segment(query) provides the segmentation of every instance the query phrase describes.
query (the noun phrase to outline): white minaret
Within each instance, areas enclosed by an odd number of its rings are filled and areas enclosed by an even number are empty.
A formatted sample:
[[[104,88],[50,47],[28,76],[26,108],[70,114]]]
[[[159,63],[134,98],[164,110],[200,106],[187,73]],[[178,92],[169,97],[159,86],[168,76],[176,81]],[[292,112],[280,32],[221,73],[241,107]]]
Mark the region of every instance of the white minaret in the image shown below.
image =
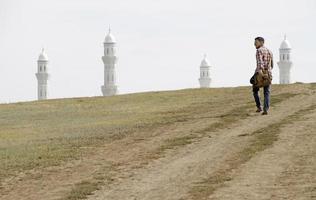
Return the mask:
[[[116,42],[114,37],[111,33],[111,30],[109,29],[108,33],[105,38],[104,45],[104,56],[102,56],[102,58],[104,65],[104,84],[101,88],[103,95],[104,96],[108,96],[115,95],[117,92],[116,79],[116,75],[115,70],[117,62],[116,49]]]
[[[42,51],[39,56],[38,61],[37,60],[38,67],[36,75],[38,82],[38,100],[48,99],[47,98],[47,81],[49,77],[48,70],[48,58],[45,52],[44,53],[44,49],[42,49]]]
[[[202,88],[206,88],[210,87],[211,80],[209,72],[210,66],[210,65],[206,57],[206,54],[205,54],[200,66],[200,76],[199,81],[201,89]]]
[[[284,39],[281,44],[279,50],[279,60],[278,64],[279,68],[279,72],[280,84],[287,84],[291,83],[291,70],[292,66],[291,55],[291,46],[289,42],[286,37],[285,35],[284,38]]]

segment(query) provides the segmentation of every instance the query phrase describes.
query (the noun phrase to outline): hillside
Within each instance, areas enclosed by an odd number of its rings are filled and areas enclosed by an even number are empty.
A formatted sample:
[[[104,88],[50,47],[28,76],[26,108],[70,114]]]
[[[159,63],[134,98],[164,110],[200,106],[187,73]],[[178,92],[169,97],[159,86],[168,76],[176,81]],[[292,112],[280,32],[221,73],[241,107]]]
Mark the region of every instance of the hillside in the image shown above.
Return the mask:
[[[9,104],[0,104],[0,200],[32,199],[59,200],[90,199],[116,199],[121,200],[130,199],[163,200],[186,199],[316,199],[316,84],[272,85],[271,108],[268,116],[263,116],[255,112],[255,106],[250,87],[195,89],[140,93],[103,97],[62,99]]]

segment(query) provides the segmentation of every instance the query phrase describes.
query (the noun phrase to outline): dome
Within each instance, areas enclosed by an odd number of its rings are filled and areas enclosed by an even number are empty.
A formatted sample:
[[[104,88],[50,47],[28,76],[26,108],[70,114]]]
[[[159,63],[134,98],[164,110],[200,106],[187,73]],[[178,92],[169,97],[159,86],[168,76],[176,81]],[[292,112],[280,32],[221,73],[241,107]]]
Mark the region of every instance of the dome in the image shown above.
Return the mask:
[[[48,59],[47,55],[44,50],[44,49],[43,47],[42,51],[39,56],[38,60],[47,61],[48,61]]]
[[[291,49],[291,46],[289,42],[286,37],[285,35],[283,42],[282,40],[282,42],[280,46],[280,49]]]
[[[111,34],[111,30],[109,28],[109,31],[105,38],[104,43],[116,43],[115,37]]]
[[[206,55],[205,53],[203,60],[201,62],[201,66],[210,66],[208,59],[207,60]]]

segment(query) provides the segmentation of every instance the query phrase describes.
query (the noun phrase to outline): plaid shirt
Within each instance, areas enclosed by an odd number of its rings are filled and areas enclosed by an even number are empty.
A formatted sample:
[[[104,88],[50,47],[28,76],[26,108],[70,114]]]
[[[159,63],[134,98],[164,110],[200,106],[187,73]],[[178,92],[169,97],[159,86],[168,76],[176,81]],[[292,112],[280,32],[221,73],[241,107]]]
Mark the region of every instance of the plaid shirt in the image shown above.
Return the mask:
[[[273,56],[272,52],[268,49],[266,47],[262,46],[263,47],[258,48],[256,52],[256,56],[257,66],[255,72],[257,72],[262,69],[266,68],[271,74],[271,71],[273,67]],[[271,66],[269,66],[269,63],[271,59]]]

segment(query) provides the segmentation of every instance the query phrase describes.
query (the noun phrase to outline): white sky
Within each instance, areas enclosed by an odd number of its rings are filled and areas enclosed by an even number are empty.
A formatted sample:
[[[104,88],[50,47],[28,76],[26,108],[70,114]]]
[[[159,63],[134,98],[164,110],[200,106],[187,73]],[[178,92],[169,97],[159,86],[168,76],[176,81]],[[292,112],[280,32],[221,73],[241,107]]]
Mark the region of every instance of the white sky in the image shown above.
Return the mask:
[[[108,29],[109,24],[118,43],[118,50],[117,83],[120,94],[145,91],[178,89],[199,87],[199,66],[205,52],[211,64],[212,87],[249,85],[249,78],[255,69],[255,49],[253,45],[253,39],[257,36],[263,36],[266,40],[266,46],[273,51],[276,63],[279,55],[278,49],[285,33],[293,48],[293,57],[294,67],[292,71],[293,81],[310,82],[316,82],[316,61],[315,57],[316,43],[316,0],[196,0],[110,0],[0,0],[0,103],[33,100],[37,100],[37,81],[35,75],[37,68],[37,57],[44,46],[50,60],[49,69],[51,76],[48,85],[49,98],[56,98],[86,96],[100,96],[103,82],[103,64],[101,58],[103,51],[103,41]],[[274,69],[274,83],[279,83],[277,64]]]

